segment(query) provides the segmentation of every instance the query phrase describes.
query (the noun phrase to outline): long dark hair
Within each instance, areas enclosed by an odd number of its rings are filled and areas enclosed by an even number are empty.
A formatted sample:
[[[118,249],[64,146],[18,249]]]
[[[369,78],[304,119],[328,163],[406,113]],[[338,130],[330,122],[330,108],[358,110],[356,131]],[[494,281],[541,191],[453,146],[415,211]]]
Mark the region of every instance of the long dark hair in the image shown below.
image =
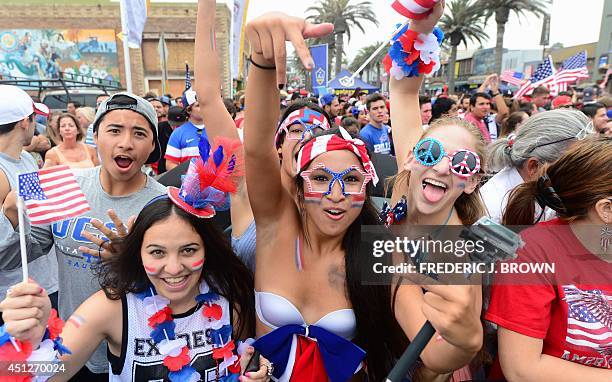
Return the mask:
[[[233,252],[225,236],[210,220],[198,218],[187,213],[178,207],[168,198],[161,197],[143,208],[135,222],[131,231],[124,239],[113,242],[113,248],[117,249],[116,254],[103,261],[98,269],[99,281],[104,292],[109,299],[117,300],[129,293],[136,293],[143,292],[148,286],[150,282],[144,270],[140,254],[142,242],[146,231],[153,225],[174,215],[183,220],[185,224],[190,224],[202,239],[206,253],[206,261],[201,276],[211,288],[227,299],[231,307],[235,308],[238,312],[237,324],[234,328],[234,332],[237,336],[244,337],[252,336],[254,332],[255,319],[254,304],[254,284],[253,279],[249,271]]]
[[[381,224],[374,206],[370,198],[374,187],[369,183],[366,188],[366,200],[359,215],[346,231],[342,243],[342,247],[345,252],[346,291],[356,318],[357,331],[354,343],[366,350],[366,356],[368,380],[375,381],[383,381],[397,359],[408,344],[408,339],[395,318],[394,304],[397,285],[364,285],[361,275],[364,269],[372,269],[373,256],[365,256],[360,251],[362,226],[380,226]],[[302,226],[305,227],[304,221],[307,217],[305,210],[304,185],[302,176],[295,176],[298,205],[302,219]],[[318,136],[334,134],[341,136],[339,128],[334,128],[316,135]],[[307,239],[307,232],[303,233]]]

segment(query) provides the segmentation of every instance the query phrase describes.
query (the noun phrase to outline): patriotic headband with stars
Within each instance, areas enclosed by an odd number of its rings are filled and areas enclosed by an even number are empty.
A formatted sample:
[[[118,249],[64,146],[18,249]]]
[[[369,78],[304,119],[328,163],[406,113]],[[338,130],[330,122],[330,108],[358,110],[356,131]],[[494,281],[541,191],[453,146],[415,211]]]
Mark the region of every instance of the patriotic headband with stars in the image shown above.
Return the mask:
[[[298,174],[305,170],[312,161],[321,154],[332,151],[341,150],[347,150],[353,152],[360,160],[364,168],[365,172],[371,176],[373,185],[376,186],[379,180],[378,176],[369,156],[364,142],[356,138],[352,138],[348,132],[343,128],[339,127],[342,137],[340,137],[335,134],[330,134],[319,136],[309,141],[299,150],[297,158],[297,172]]]
[[[440,0],[395,0],[392,5],[392,8],[403,16],[410,19],[417,20],[423,19],[433,12],[432,11],[435,6]]]
[[[318,126],[324,130],[329,130],[331,127],[326,117],[321,113],[311,109],[305,108],[301,108],[303,109],[296,110],[288,115],[279,126],[276,133],[275,138],[275,144],[277,148],[281,145],[280,141],[280,137],[282,132],[287,132],[288,128],[294,124],[298,121],[300,121],[305,124]]]

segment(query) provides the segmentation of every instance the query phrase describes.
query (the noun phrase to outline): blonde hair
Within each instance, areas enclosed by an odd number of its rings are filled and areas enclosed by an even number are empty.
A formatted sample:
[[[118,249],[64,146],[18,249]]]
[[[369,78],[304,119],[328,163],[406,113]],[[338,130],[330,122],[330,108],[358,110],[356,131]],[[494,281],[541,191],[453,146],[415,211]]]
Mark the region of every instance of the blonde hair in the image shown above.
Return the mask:
[[[431,124],[428,130],[423,133],[420,139],[427,137],[432,131],[449,126],[457,126],[466,130],[473,136],[476,142],[474,150],[480,157],[481,168],[481,172],[485,172],[486,161],[486,143],[479,129],[470,123],[462,119],[455,117],[443,117]],[[463,192],[454,203],[454,206],[457,211],[459,217],[464,225],[472,225],[481,217],[487,214],[480,195],[480,182],[473,192],[469,194]],[[410,176],[410,171],[404,169],[394,176],[388,184],[393,183],[393,191],[399,193],[399,185],[408,183]]]
[[[89,122],[89,124],[93,123],[93,122],[95,118],[95,110],[91,107],[84,106],[86,107],[81,107],[77,109],[76,108],[76,113],[82,113],[84,116]]]

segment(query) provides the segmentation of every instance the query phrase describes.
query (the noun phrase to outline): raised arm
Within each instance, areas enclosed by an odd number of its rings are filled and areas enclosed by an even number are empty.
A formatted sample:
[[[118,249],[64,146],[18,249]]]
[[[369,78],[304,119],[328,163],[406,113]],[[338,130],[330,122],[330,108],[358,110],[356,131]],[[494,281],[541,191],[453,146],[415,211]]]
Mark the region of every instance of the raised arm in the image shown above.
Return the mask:
[[[303,20],[280,13],[270,13],[252,21],[247,25],[246,33],[252,48],[252,63],[247,83],[245,113],[245,129],[244,133],[247,179],[250,202],[256,221],[274,221],[280,212],[278,207],[283,203],[286,197],[281,183],[279,158],[273,143],[279,116],[279,90],[286,84],[286,41],[291,41],[306,68],[312,69],[314,64],[304,38],[322,36],[330,33],[333,27],[329,24],[313,25]]]
[[[423,132],[421,125],[420,110],[418,100],[419,92],[423,79],[423,74],[418,77],[406,77],[400,80],[396,80],[391,75],[390,84],[390,96],[392,128],[393,143],[395,149],[398,172],[402,169],[409,153],[416,144],[421,136]],[[444,9],[444,1],[440,1],[435,7],[433,13],[423,20],[411,20],[410,25],[410,29],[416,32],[427,34],[431,33],[442,14]]]
[[[211,140],[215,137],[226,137],[238,140],[239,138],[234,122],[225,108],[221,94],[221,88],[218,53],[215,47],[215,24],[216,0],[199,0],[198,5],[195,47],[195,75],[196,79],[194,86],[200,108],[203,115],[207,135]]]
[[[207,134],[212,143],[215,137],[224,137],[239,141],[239,136],[233,120],[224,105],[221,94],[221,89],[218,54],[215,48],[215,24],[216,0],[199,0],[198,6],[195,47],[195,70],[196,78],[203,79],[195,82],[194,90],[196,91],[199,104],[202,112]],[[246,188],[246,181],[243,177],[238,186],[238,191],[230,196],[232,232],[235,237],[241,235],[254,218],[251,209]]]

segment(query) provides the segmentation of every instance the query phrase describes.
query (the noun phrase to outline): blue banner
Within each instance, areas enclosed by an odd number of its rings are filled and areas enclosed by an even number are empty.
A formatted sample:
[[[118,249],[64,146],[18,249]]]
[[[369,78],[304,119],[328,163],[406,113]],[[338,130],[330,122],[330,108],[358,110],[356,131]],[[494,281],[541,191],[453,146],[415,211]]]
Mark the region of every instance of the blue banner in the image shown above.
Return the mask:
[[[319,87],[327,87],[328,81],[328,44],[323,44],[310,47],[310,51],[315,65],[312,71],[312,84],[314,95],[317,96]]]

